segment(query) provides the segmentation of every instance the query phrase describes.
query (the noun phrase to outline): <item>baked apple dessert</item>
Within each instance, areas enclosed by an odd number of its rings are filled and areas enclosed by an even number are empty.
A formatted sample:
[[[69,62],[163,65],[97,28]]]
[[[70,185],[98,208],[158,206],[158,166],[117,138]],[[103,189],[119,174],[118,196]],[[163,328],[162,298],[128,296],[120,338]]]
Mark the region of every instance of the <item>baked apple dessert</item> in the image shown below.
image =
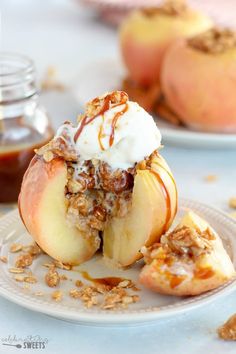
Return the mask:
[[[142,248],[145,258],[146,264],[142,270],[140,276],[140,281],[146,286],[160,293],[179,296],[196,295],[218,287],[235,275],[234,267],[227,253],[219,236],[210,226],[207,222],[192,212],[188,212],[183,218],[178,226],[172,231],[161,237],[160,243],[155,244],[147,248]]]
[[[162,90],[166,100],[170,108],[175,114],[179,116],[180,120],[188,126],[197,130],[215,132],[226,132],[224,133],[236,132],[236,101],[234,95],[236,88],[236,33],[228,29],[219,29],[215,28],[187,40],[180,40],[171,45],[166,54],[162,69],[161,82]]]
[[[85,114],[80,116],[77,127],[66,121],[58,130],[53,140],[37,151],[24,177],[19,198],[19,208],[22,219],[27,229],[42,249],[52,257],[65,263],[79,264],[91,258],[102,244],[104,256],[116,265],[127,266],[142,257],[140,250],[144,245],[148,247],[159,240],[160,236],[169,229],[177,210],[177,192],[175,182],[171,172],[165,161],[158,152],[161,141],[161,135],[151,116],[136,103],[129,101],[126,93],[116,91],[96,98],[87,104]]]
[[[129,79],[136,85],[137,84],[141,86],[148,87],[159,83],[161,66],[164,56],[169,45],[178,38],[187,38],[200,33],[212,27],[212,22],[208,17],[201,13],[191,9],[186,5],[184,1],[179,0],[165,1],[162,6],[154,8],[145,8],[131,13],[124,22],[120,29],[120,43],[123,60],[128,70]]]

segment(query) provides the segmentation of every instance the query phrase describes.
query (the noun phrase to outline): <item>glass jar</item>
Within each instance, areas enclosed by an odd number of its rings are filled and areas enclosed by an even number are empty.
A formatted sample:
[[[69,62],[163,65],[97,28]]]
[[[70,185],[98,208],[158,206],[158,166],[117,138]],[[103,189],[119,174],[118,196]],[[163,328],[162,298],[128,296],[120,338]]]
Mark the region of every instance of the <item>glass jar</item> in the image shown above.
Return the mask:
[[[39,98],[35,80],[35,69],[34,64],[29,58],[16,54],[0,53],[0,203],[7,203],[16,202],[18,197],[23,176],[34,154],[34,150],[46,143],[52,138],[53,132],[49,119],[45,112],[38,102]]]

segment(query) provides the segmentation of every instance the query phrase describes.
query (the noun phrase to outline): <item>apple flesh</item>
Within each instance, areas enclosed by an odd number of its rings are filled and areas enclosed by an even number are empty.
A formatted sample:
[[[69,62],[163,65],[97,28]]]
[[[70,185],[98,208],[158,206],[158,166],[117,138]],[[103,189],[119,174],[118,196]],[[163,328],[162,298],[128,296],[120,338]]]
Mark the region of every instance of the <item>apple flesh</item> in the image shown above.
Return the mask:
[[[52,257],[57,260],[74,265],[82,263],[91,258],[99,247],[99,239],[98,234],[88,237],[84,235],[66,219],[66,210],[67,212],[65,193],[65,187],[67,183],[67,170],[65,162],[61,159],[57,158],[48,163],[44,162],[44,160],[38,157],[34,157],[24,177],[19,198],[19,208],[22,219],[27,229],[41,248]]]
[[[185,14],[181,16],[169,16],[164,14],[158,13],[152,16],[148,16],[140,10],[131,13],[124,22],[120,29],[120,44],[123,60],[128,70],[129,77],[136,83],[142,86],[148,86],[160,81],[160,73],[163,59],[170,44],[178,38],[189,37],[202,32],[212,27],[212,21],[206,16],[198,12],[190,10]]]
[[[236,88],[236,48],[230,49],[222,53],[216,54],[209,54],[196,49],[188,45],[187,41],[182,40],[173,44],[169,49],[163,64],[161,79],[161,86],[169,107],[177,114],[184,123],[192,129],[209,132],[223,132],[227,133],[236,132],[236,101],[234,95]]]
[[[140,274],[140,282],[147,287],[156,292],[164,294],[179,296],[197,295],[220,286],[235,275],[235,270],[232,262],[224,247],[220,238],[207,222],[192,212],[188,212],[177,227],[178,228],[185,226],[191,229],[196,229],[204,232],[208,227],[216,238],[210,241],[213,249],[208,253],[198,256],[195,262],[190,259],[189,262],[184,261],[177,257],[173,263],[170,259],[166,262],[167,253],[162,247],[158,247],[156,250],[155,256],[152,261],[145,265]]]
[[[125,217],[119,218],[113,218],[108,224],[103,233],[103,249],[104,257],[114,264],[122,266],[127,266],[133,263],[137,260],[142,257],[140,250],[143,245],[148,246],[159,240],[161,236],[171,225],[177,209],[177,192],[175,182],[170,170],[164,159],[159,155],[153,159],[150,170],[138,170],[134,180],[134,186],[132,196],[132,204],[131,209]]]

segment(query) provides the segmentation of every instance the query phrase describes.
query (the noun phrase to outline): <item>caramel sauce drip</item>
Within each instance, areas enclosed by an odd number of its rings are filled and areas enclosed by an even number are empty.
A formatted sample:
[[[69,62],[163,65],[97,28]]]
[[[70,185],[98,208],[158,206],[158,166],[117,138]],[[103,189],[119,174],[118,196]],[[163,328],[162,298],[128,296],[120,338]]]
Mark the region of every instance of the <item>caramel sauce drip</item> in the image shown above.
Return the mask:
[[[95,278],[91,277],[88,272],[84,271],[82,271],[80,272],[84,279],[88,280],[94,283],[103,285],[113,287],[111,288],[118,286],[119,283],[127,279],[119,277],[113,277]]]
[[[103,123],[100,125],[98,137],[99,144],[102,151],[106,150],[105,149],[102,143],[103,130],[104,116],[102,116]]]
[[[168,175],[172,181],[174,186],[176,195],[176,199],[178,199],[178,193],[176,183],[174,178],[170,172],[163,166],[157,162],[155,161],[156,162],[152,162],[164,170]],[[176,203],[174,215],[176,215],[178,206],[177,203]]]
[[[107,95],[104,99],[103,105],[102,105],[100,109],[95,115],[91,117],[85,116],[82,120],[80,126],[77,131],[74,137],[74,141],[76,142],[81,134],[85,126],[89,124],[99,116],[104,116],[105,112],[107,112],[110,108],[111,104],[114,99],[116,93],[112,93]],[[128,104],[126,103],[127,99],[127,95],[123,92],[121,92],[120,102],[113,104],[112,103],[112,108],[125,104],[125,105],[124,109],[119,112],[116,113],[112,121],[111,126],[111,134],[109,139],[109,143],[110,147],[111,147],[114,141],[115,129],[117,121],[128,109]],[[101,140],[102,138],[102,134],[103,128],[101,124],[98,135],[99,144],[101,148],[101,150],[105,150]]]
[[[186,278],[186,276],[174,275],[172,275],[170,279],[170,287],[173,289],[180,285]]]
[[[171,219],[171,200],[170,195],[167,188],[164,183],[161,177],[158,172],[154,171],[150,169],[149,171],[156,177],[162,189],[163,193],[166,203],[166,210],[167,208],[165,223],[163,226],[162,234],[163,232],[164,234],[167,230],[169,222]]]
[[[198,268],[198,269],[194,271],[194,274],[195,278],[200,279],[207,279],[213,276],[214,276],[215,272],[210,267],[207,267],[203,268]]]
[[[128,105],[126,102],[124,109],[119,112],[116,113],[112,121],[111,130],[111,134],[109,140],[109,146],[111,147],[114,141],[115,130],[116,124],[118,120],[128,109]]]

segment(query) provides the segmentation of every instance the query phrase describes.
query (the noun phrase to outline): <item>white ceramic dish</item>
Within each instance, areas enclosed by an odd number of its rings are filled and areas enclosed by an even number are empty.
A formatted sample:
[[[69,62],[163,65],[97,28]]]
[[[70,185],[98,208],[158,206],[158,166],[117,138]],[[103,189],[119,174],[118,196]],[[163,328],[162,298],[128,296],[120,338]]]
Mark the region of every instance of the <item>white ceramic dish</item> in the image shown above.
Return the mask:
[[[225,296],[236,288],[236,279],[232,280],[217,289],[198,296],[182,298],[161,295],[152,292],[144,288],[138,284],[138,275],[142,265],[142,261],[131,268],[126,270],[112,270],[106,267],[102,259],[99,255],[92,260],[78,267],[71,271],[59,270],[59,274],[66,274],[70,280],[65,281],[61,281],[60,289],[64,295],[63,300],[58,303],[51,299],[51,294],[54,289],[49,288],[44,282],[44,277],[47,269],[41,265],[46,262],[50,261],[50,257],[43,255],[37,258],[31,267],[33,273],[39,281],[35,284],[30,284],[30,289],[23,289],[23,283],[17,282],[13,279],[14,274],[8,272],[8,268],[13,267],[16,255],[8,252],[10,244],[17,242],[24,244],[29,244],[32,240],[22,223],[16,209],[0,219],[1,251],[0,255],[8,257],[8,264],[0,262],[0,295],[11,301],[29,309],[61,319],[74,322],[92,325],[135,325],[154,321],[168,317],[174,317],[180,314],[204,305],[222,296]],[[139,293],[141,301],[122,310],[103,310],[98,307],[89,309],[85,309],[79,300],[69,298],[68,291],[74,287],[74,281],[80,279],[86,282],[82,277],[80,271],[87,271],[92,277],[99,277],[116,276],[131,279],[140,287]],[[180,218],[187,209],[192,209],[207,220],[216,230],[222,238],[225,246],[233,260],[236,267],[236,222],[224,213],[213,208],[190,200],[181,200],[180,206],[176,221]],[[39,297],[33,294],[38,291],[42,291],[45,296]]]
[[[83,105],[92,98],[105,92],[116,89],[120,89],[120,87],[122,80],[125,76],[125,71],[121,63],[115,59],[113,60],[102,60],[99,62],[91,63],[81,71],[76,79],[76,83],[73,90],[75,96],[81,108],[85,106]],[[157,117],[156,118],[157,124],[161,131],[163,138],[163,142],[169,144],[178,146],[216,149],[225,148],[236,148],[236,134],[217,134],[192,131],[184,127],[177,127]]]

